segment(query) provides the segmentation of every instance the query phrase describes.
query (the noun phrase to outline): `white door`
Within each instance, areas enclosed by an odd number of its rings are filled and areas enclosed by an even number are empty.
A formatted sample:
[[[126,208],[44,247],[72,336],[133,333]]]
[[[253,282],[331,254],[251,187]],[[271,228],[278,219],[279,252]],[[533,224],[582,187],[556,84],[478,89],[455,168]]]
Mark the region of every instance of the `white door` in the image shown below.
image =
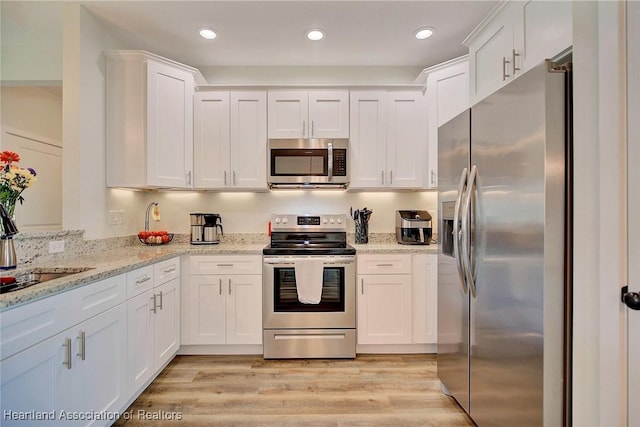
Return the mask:
[[[154,369],[155,372],[173,358],[180,345],[180,310],[179,287],[180,279],[176,278],[158,287],[154,288],[156,299],[155,328],[154,345],[155,349],[154,354],[156,359]]]
[[[226,344],[262,344],[262,276],[258,275],[230,275],[225,278],[227,287],[226,308]]]
[[[267,189],[266,179],[267,127],[267,114],[266,95],[265,91],[246,92],[231,92],[230,104],[231,108],[230,117],[230,147],[231,185],[235,188]]]
[[[350,144],[349,161],[350,188],[354,189],[369,188],[377,188],[383,186],[386,172],[386,142],[387,93],[383,91],[350,91]]]
[[[308,93],[305,91],[270,91],[268,94],[268,138],[273,139],[289,139],[308,138],[309,133],[308,112]]]
[[[637,119],[640,115],[640,80],[636,74],[640,68],[640,2],[629,1],[627,5],[627,52],[628,56],[627,69],[628,91],[627,99],[628,141],[627,145],[628,173],[628,253],[628,284],[631,291],[640,292],[640,266],[638,262],[640,258],[640,225],[638,221],[640,214],[640,193],[637,189],[640,185],[640,170],[637,163],[640,158],[640,124]],[[640,427],[640,417],[637,413],[637,405],[640,400],[640,312],[628,309],[628,400],[627,406],[628,412],[628,425],[632,427]]]
[[[197,92],[194,96],[194,187],[201,189],[224,188],[229,185],[230,131],[229,91],[215,91],[213,92]]]
[[[412,262],[412,270],[413,328],[413,343],[430,344],[437,344],[437,280],[438,276],[437,271],[437,255],[433,254],[414,254]]]
[[[225,344],[225,296],[227,291],[226,287],[225,276],[219,275],[191,275],[188,282],[189,308],[187,315],[188,317],[188,344]]]
[[[154,373],[154,323],[155,317],[153,303],[153,291],[151,290],[128,300],[127,304],[128,344],[127,378],[128,376],[128,394],[133,395],[144,386]]]
[[[309,132],[310,138],[349,138],[349,94],[348,90],[339,90],[335,91],[313,91],[309,93],[309,115],[310,127]]]

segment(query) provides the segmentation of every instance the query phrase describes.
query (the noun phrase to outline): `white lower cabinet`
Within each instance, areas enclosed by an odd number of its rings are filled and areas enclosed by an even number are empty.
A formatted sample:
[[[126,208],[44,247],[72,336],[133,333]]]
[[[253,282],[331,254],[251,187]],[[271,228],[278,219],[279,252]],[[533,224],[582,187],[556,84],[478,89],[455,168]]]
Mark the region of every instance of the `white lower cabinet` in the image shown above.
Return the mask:
[[[357,344],[410,344],[412,340],[412,298],[411,255],[359,255],[357,259],[358,271],[357,323]]]
[[[141,277],[136,280],[129,280],[129,287],[138,282],[148,283],[149,289],[131,298],[127,302],[128,334],[128,390],[130,395],[137,393],[169,362],[178,351],[180,344],[180,290],[179,268],[172,267],[176,274],[167,276],[163,279],[156,269],[155,277],[161,277],[160,281],[168,280],[155,286],[154,278],[149,281],[145,280],[149,273],[144,269],[136,270],[127,274],[128,278]],[[179,261],[173,263],[179,266]]]
[[[51,418],[42,422],[37,421],[38,425],[105,425],[105,421],[88,419],[88,414],[120,411],[127,401],[126,374],[126,311],[124,303],[56,335],[3,361],[1,366],[2,382],[1,394],[3,426],[22,425],[34,425],[34,418],[20,420],[20,414]]]
[[[434,351],[433,345],[437,343],[437,254],[365,254],[358,256],[357,345],[410,345],[394,351]],[[393,348],[375,347],[377,349],[393,352]]]
[[[191,256],[189,282],[187,291],[188,299],[183,315],[187,324],[187,337],[183,340],[183,344],[198,345],[215,344],[258,345],[262,344],[262,295],[261,256]]]

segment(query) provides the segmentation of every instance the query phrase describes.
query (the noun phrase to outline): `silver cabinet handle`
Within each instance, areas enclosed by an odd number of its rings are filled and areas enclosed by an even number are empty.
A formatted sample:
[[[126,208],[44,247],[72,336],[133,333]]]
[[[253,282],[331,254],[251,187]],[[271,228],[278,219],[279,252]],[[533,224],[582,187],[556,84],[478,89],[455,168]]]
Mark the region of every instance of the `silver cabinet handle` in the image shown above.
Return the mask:
[[[236,184],[236,172],[235,169],[232,173],[233,179],[233,186],[237,185]]]
[[[224,174],[224,184],[226,187],[227,183],[227,172],[225,169]]]
[[[164,270],[162,271],[166,274],[171,273],[175,271],[176,271],[176,267],[172,267]]]
[[[328,154],[328,181],[332,183],[333,177],[333,143],[329,142],[331,143],[328,143],[328,150],[327,148]]]
[[[219,295],[222,295],[222,278],[220,278],[219,281]]]
[[[393,171],[390,171],[389,185],[392,185],[393,183]]]
[[[364,295],[364,279],[361,279],[361,295]]]
[[[149,298],[153,300],[153,306],[150,311],[151,311],[155,314],[157,313],[156,304],[156,294],[154,293],[152,298]]]
[[[306,121],[303,120],[302,133],[302,137],[305,137],[306,131]]]
[[[384,185],[385,183],[385,172],[383,169],[381,172],[381,184]]]
[[[507,71],[507,64],[511,63],[510,62],[506,57],[503,57],[503,81],[505,81],[510,77]]]
[[[65,338],[65,341],[62,346],[65,347],[65,358],[62,364],[68,369],[72,369],[72,358],[71,339],[69,338]]]
[[[436,176],[435,171],[432,170],[431,173],[431,185],[436,185]]]
[[[389,263],[386,263],[382,264],[376,264],[377,267],[393,267],[393,264]]]
[[[85,331],[80,331],[79,336],[78,334],[79,346],[79,351],[77,354],[83,362],[86,358],[86,335]]]
[[[231,294],[231,279],[228,279],[228,292],[230,296]]]
[[[515,50],[517,49],[513,49],[512,52],[512,59],[513,75],[515,76],[516,72],[521,70],[518,66],[517,68],[516,59],[516,58],[520,56],[520,54]]]
[[[160,310],[163,310],[163,293],[161,290],[159,294],[158,293],[159,298],[159,302],[158,306]]]
[[[144,278],[136,280],[136,284],[139,285],[148,281],[152,279],[150,278],[152,277],[146,276]]]
[[[217,267],[232,267],[235,265],[233,264],[217,264]]]
[[[187,184],[190,185],[191,185],[192,177],[192,173],[190,170],[187,174]]]
[[[311,136],[313,137],[315,132],[314,131],[314,122],[312,119],[311,124]]]

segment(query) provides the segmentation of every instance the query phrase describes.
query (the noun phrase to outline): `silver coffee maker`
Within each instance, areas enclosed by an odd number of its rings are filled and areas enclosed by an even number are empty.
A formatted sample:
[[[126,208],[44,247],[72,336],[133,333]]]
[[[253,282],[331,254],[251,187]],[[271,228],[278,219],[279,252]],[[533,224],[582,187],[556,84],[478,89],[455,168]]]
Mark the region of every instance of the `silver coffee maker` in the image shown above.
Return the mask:
[[[221,217],[219,214],[207,213],[191,213],[191,238],[190,243],[195,245],[210,244],[218,244],[223,233],[223,228],[221,222]]]
[[[396,236],[397,242],[401,244],[428,245],[431,241],[432,237],[431,216],[427,211],[419,210],[398,210],[396,213]]]

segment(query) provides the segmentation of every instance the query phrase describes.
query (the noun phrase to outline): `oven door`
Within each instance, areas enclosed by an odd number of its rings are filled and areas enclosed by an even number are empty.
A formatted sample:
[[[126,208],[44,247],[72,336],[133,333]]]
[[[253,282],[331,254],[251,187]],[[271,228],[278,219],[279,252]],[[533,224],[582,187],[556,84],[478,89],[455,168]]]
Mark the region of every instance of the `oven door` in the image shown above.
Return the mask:
[[[289,328],[293,329],[310,328],[355,328],[355,296],[356,281],[355,256],[316,256],[300,257],[278,256],[265,256],[263,267],[263,325],[265,329],[274,328]],[[295,264],[297,258],[323,258],[323,285],[322,296],[319,304],[306,304],[298,302],[295,274]]]

